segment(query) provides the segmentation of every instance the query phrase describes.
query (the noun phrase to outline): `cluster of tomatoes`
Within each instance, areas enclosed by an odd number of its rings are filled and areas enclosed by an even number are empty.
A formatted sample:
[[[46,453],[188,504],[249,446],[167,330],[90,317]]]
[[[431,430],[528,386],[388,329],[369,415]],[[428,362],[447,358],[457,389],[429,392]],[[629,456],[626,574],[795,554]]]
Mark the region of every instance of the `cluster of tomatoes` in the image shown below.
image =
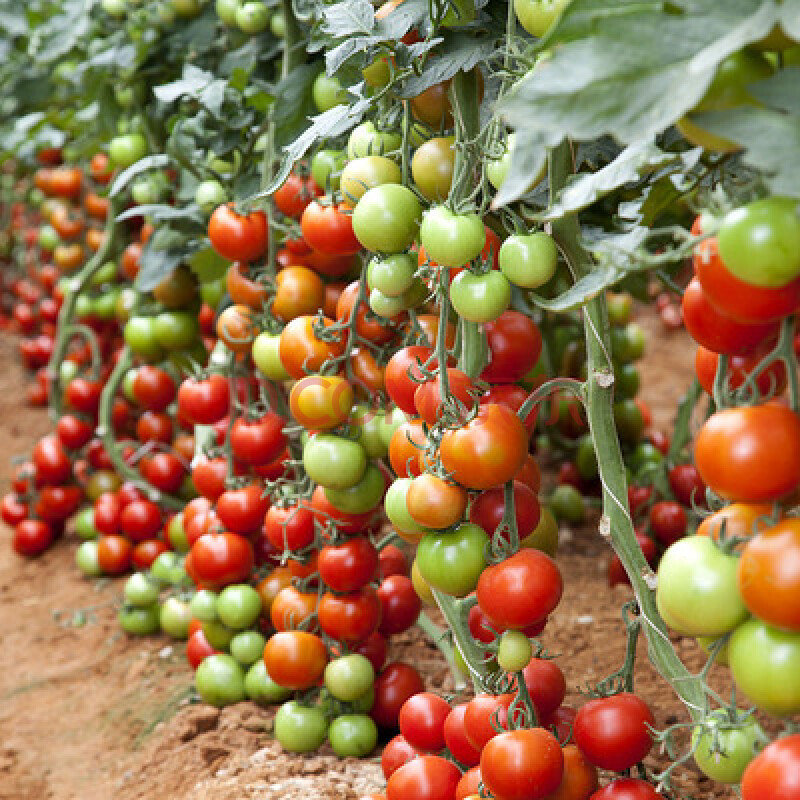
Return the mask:
[[[800,712],[800,618],[798,614],[800,591],[800,527],[789,513],[800,485],[800,419],[783,398],[787,385],[787,351],[792,354],[791,317],[800,302],[800,258],[797,254],[800,230],[794,202],[771,197],[728,212],[720,221],[697,219],[695,233],[711,225],[716,232],[698,244],[693,258],[695,274],[682,300],[687,327],[699,344],[696,359],[698,381],[715,400],[716,408],[698,433],[693,447],[697,472],[711,491],[712,506],[693,536],[674,542],[665,552],[658,569],[657,605],[666,623],[678,634],[694,636],[717,663],[728,666],[737,688],[760,709],[783,718]],[[738,783],[766,739],[756,720],[743,709],[723,708],[711,712],[703,728],[694,733],[694,757],[702,771],[722,783]]]

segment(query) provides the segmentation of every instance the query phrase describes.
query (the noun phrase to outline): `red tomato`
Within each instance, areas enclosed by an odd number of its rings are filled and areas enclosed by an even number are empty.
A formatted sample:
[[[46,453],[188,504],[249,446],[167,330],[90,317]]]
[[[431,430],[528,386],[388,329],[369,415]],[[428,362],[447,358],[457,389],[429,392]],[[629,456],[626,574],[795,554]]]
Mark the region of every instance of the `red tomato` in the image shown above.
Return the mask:
[[[416,386],[413,401],[416,413],[430,426],[434,425],[440,417],[442,410],[441,382],[438,376],[430,380]],[[475,407],[476,397],[480,392],[471,378],[457,368],[447,367],[447,376],[449,391],[453,398],[463,405],[463,413],[456,414],[464,419],[467,413]],[[453,412],[459,408],[454,405]]]
[[[524,629],[547,617],[557,606],[563,592],[563,583],[560,571],[552,558],[540,551],[533,549],[522,549],[507,559],[484,570],[479,579],[476,592],[479,605],[496,629]]]
[[[35,469],[37,485],[58,485],[68,480],[72,472],[72,465],[63,445],[57,436],[53,434],[49,434],[38,441],[33,451],[32,458]]]
[[[225,491],[225,483],[227,471],[227,464],[225,458],[221,457],[211,459],[203,457],[194,464],[192,471],[192,482],[199,493],[209,500],[214,501]]]
[[[240,214],[235,211],[232,204],[217,207],[211,215],[208,226],[208,235],[212,246],[220,255],[232,261],[250,262],[257,259],[263,255],[267,248],[268,236],[267,219],[264,211],[255,211],[245,214]]]
[[[391,728],[396,727],[399,713],[402,706],[409,697],[420,692],[424,691],[424,684],[418,672],[413,667],[401,662],[391,662],[377,677],[374,685],[375,701],[370,713],[377,725],[383,728]]]
[[[379,564],[378,552],[370,540],[364,536],[356,536],[338,545],[327,545],[319,551],[318,569],[321,580],[334,592],[349,592],[357,590],[369,583],[374,577]],[[378,594],[383,604],[380,588]]]
[[[742,800],[796,800],[800,795],[800,734],[794,734],[776,740],[767,746],[746,768],[741,782]]]
[[[377,592],[381,605],[381,622],[378,630],[385,636],[394,635],[406,631],[416,623],[421,609],[421,601],[414,588],[412,581],[404,575],[394,575],[382,580]]]
[[[694,505],[705,507],[705,495],[706,487],[695,466],[690,464],[674,466],[668,473],[669,484],[677,500],[685,506],[690,508]]]
[[[421,692],[410,697],[401,707],[398,718],[398,722],[401,733],[412,746],[421,750],[434,752],[442,749],[445,745],[444,724],[451,711],[449,703],[443,698],[431,692]]]
[[[156,537],[161,529],[163,522],[160,508],[156,504],[146,500],[136,500],[124,506],[120,512],[119,525],[121,532],[129,539],[134,542],[139,542]]]
[[[478,525],[491,535],[501,524],[505,509],[504,490],[500,487],[482,492],[474,499],[469,511],[469,520]],[[535,492],[525,484],[515,479],[513,489],[515,519],[520,541],[534,531],[539,522],[541,514],[541,508]]]
[[[468,703],[462,703],[453,707],[447,717],[444,724],[444,737],[447,748],[454,757],[461,763],[469,767],[474,767],[480,762],[480,751],[474,747],[467,737],[465,726],[465,716]]]
[[[540,332],[529,316],[517,311],[505,311],[495,320],[484,325],[489,351],[489,362],[482,372],[480,377],[489,383],[515,383],[524,377],[536,364],[541,353],[542,341]]]
[[[328,659],[327,650],[323,641],[314,634],[303,631],[286,631],[273,634],[266,643],[263,658],[268,673],[275,682],[286,688],[299,690],[311,688],[321,680]]]
[[[650,527],[655,536],[663,545],[668,546],[686,535],[688,522],[687,514],[683,507],[677,503],[669,501],[660,501],[651,507],[649,514]]]
[[[307,243],[315,250],[324,254],[349,255],[357,253],[361,250],[361,246],[353,231],[351,213],[345,213],[350,210],[343,204],[324,203],[315,199],[308,203],[302,215],[301,224],[303,235]]]
[[[533,657],[523,671],[523,678],[536,711],[537,716],[540,720],[548,717],[559,708],[566,695],[566,680],[562,671],[553,660]]]
[[[762,352],[758,352],[745,356],[729,356],[726,380],[727,387],[731,390],[737,389],[741,387],[766,353]],[[762,396],[780,395],[785,389],[787,384],[786,370],[782,361],[773,361],[771,365],[759,374],[754,382]],[[713,388],[719,360],[719,355],[699,345],[695,358],[695,369],[698,380],[705,391],[709,394],[713,394]]]
[[[320,600],[317,612],[320,628],[330,637],[346,643],[357,643],[367,638],[380,625],[381,603],[374,589],[366,587],[354,592],[335,595],[329,592],[324,593]]]
[[[187,643],[186,651],[187,659],[191,667],[196,670],[202,661],[209,656],[220,653],[220,651],[215,650],[208,642],[202,629],[200,628],[190,634]]]
[[[281,552],[285,550],[293,551],[300,550],[310,545],[314,538],[314,516],[306,501],[287,506],[270,506],[264,518],[264,532],[271,545]]]
[[[548,796],[558,788],[562,780],[564,769],[563,755],[559,743],[551,733],[541,728],[531,728],[501,733],[487,743],[481,754],[480,765],[482,780],[486,788],[496,797],[505,800],[539,800]]]
[[[293,171],[287,178],[280,188],[274,192],[273,197],[276,207],[283,213],[298,220],[311,199],[321,193],[313,180],[309,177],[305,179]]]
[[[116,535],[102,537],[98,542],[97,557],[99,566],[105,574],[118,575],[128,571],[132,562],[132,543],[124,537]]]
[[[464,728],[467,740],[478,752],[482,752],[486,744],[498,734],[493,722],[502,727],[507,724],[509,707],[514,698],[514,694],[509,693],[500,695],[478,694],[468,702],[464,714]]]
[[[441,757],[432,755],[424,755],[410,761],[395,771],[387,782],[387,800],[408,800],[413,797],[417,800],[453,800],[457,785],[461,777],[461,772],[455,764]]]
[[[41,520],[33,519],[26,519],[19,522],[14,528],[12,539],[12,547],[18,555],[30,557],[38,555],[45,551],[54,540],[54,529],[47,523]]]
[[[414,345],[398,349],[387,362],[385,373],[385,386],[391,400],[404,412],[412,415],[416,415],[415,394],[426,380],[419,366],[424,366],[429,370],[435,369],[438,365],[438,361],[431,358],[432,350],[426,346]]]
[[[234,456],[240,463],[248,465],[258,465],[270,463],[282,452],[288,442],[283,430],[285,423],[284,418],[273,412],[268,412],[263,416],[256,419],[241,417],[234,422],[230,436],[230,443]]]
[[[265,494],[263,488],[258,484],[251,484],[239,489],[227,490],[220,495],[216,504],[216,512],[222,525],[232,532],[247,535],[254,533],[261,528],[270,505],[269,496]]]
[[[254,563],[253,547],[248,540],[232,532],[210,533],[202,534],[195,542],[190,549],[193,569],[200,583],[211,588],[222,588],[230,584],[245,582],[249,579]]]
[[[402,766],[422,754],[421,751],[414,747],[399,733],[391,739],[385,747],[381,756],[381,765],[384,777],[387,780]]]
[[[229,394],[228,381],[221,375],[213,374],[204,380],[197,380],[193,378],[186,378],[181,385],[178,394],[179,414],[193,424],[212,425],[227,416],[229,408]]]
[[[620,772],[629,769],[642,760],[650,751],[653,741],[649,728],[655,725],[654,716],[646,704],[638,697],[628,692],[591,700],[579,710],[575,719],[574,732],[575,742],[591,763],[600,768]]]
[[[663,795],[659,794],[650,784],[642,780],[630,778],[618,778],[603,788],[592,794],[590,800],[664,800]],[[767,800],[763,795],[758,795],[759,800]],[[755,800],[756,794],[752,798]]]

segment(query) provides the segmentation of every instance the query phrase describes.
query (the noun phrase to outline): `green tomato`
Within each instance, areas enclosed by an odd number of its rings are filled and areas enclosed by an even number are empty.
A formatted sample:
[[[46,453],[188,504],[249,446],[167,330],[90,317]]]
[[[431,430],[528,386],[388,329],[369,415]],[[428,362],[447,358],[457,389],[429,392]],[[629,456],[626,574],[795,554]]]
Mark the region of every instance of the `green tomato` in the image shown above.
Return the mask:
[[[367,276],[367,285],[370,290],[376,289],[388,297],[400,297],[414,285],[417,266],[416,260],[410,254],[394,254],[384,258],[373,258],[368,265]]]
[[[75,362],[64,360],[59,366],[59,381],[62,386],[66,386],[73,378],[77,377],[79,370],[78,366]]]
[[[236,13],[236,24],[242,32],[253,35],[266,30],[269,25],[270,17],[270,13],[268,8],[262,1],[252,1],[243,3]]]
[[[325,686],[333,697],[343,702],[353,702],[367,694],[375,681],[375,671],[369,659],[359,653],[354,653],[334,659],[325,666],[324,679]]]
[[[554,515],[550,509],[542,507],[539,522],[534,530],[519,543],[521,547],[537,549],[555,558],[558,547],[558,524]]]
[[[362,404],[355,406],[351,413],[350,422],[356,429],[357,439],[370,459],[378,459],[385,458],[388,454],[388,447],[384,445],[380,432],[380,427],[386,413],[381,409],[374,409]]]
[[[86,495],[89,500],[94,502],[102,493],[116,491],[121,486],[122,482],[121,478],[112,470],[99,470],[91,474],[86,484]]]
[[[729,271],[746,283],[772,288],[783,287],[800,276],[800,203],[796,198],[782,197],[770,197],[746,205],[728,213],[724,218],[718,234],[719,255]]]
[[[166,536],[169,543],[173,550],[178,553],[187,553],[190,548],[183,522],[183,512],[179,512],[170,519],[166,529]]]
[[[343,168],[340,179],[340,188],[345,199],[352,207],[356,205],[364,194],[370,189],[385,184],[400,184],[402,177],[400,167],[392,160],[384,156],[372,155],[353,159]]]
[[[166,350],[178,350],[190,347],[199,335],[199,326],[196,315],[188,311],[166,311],[157,315],[154,319],[154,334],[159,345]]]
[[[210,645],[217,650],[227,650],[234,635],[235,631],[218,621],[204,622],[202,628],[205,636]]]
[[[212,211],[218,206],[228,202],[228,194],[220,182],[214,179],[210,179],[201,182],[196,186],[194,198],[196,204],[204,211],[208,213]]]
[[[209,589],[200,589],[194,595],[190,603],[191,610],[194,617],[202,622],[216,622],[219,618],[217,611],[217,601],[218,597],[217,593]]]
[[[555,273],[558,261],[558,252],[553,238],[545,232],[538,232],[533,234],[525,235],[516,234],[507,238],[500,247],[498,255],[498,262],[502,272],[510,282],[524,288],[535,289],[549,281]]]
[[[641,474],[655,472],[660,468],[664,461],[664,456],[662,452],[651,443],[646,441],[638,443],[629,458],[626,460],[631,470],[636,474]]]
[[[92,314],[99,319],[104,320],[110,320],[115,318],[118,294],[116,289],[109,289],[104,293],[95,298],[92,302]]]
[[[425,250],[429,260],[444,267],[461,267],[479,256],[485,244],[486,236],[484,225],[478,214],[456,214],[444,206],[434,206],[424,215],[419,231],[420,241]]]
[[[354,209],[352,218],[353,232],[364,248],[374,251],[396,253],[407,249],[415,240],[419,229],[422,210],[419,201],[414,193],[406,187],[395,183],[388,183],[372,188],[365,192]]]
[[[346,714],[335,718],[328,729],[328,738],[335,753],[341,758],[350,757],[361,758],[370,754],[376,748],[378,737],[378,731],[375,722],[367,714]]]
[[[408,308],[405,299],[405,294],[398,297],[391,297],[384,294],[377,289],[372,289],[368,298],[368,304],[372,312],[378,316],[383,318],[390,319],[400,314]]]
[[[237,26],[236,15],[241,5],[240,0],[216,0],[215,9],[217,15],[221,22],[230,27]]]
[[[709,536],[691,536],[680,540],[668,547],[660,561],[658,569],[657,607],[667,625],[677,632],[686,635],[718,636],[733,630],[748,617],[748,612],[739,594],[737,580],[738,558],[722,551]]]
[[[614,419],[620,439],[623,443],[632,444],[638,442],[642,435],[644,427],[644,421],[641,410],[634,400],[630,399],[624,399],[614,403]]]
[[[225,280],[221,279],[200,284],[200,297],[203,303],[207,304],[210,308],[217,308],[225,295],[226,291]]]
[[[728,650],[730,642],[726,640],[721,647],[717,650],[714,663],[724,666],[729,666]],[[720,637],[711,636],[705,637],[696,637],[697,643],[706,654],[710,655],[713,647]]]
[[[480,575],[486,566],[485,551],[490,539],[483,529],[472,523],[464,523],[451,531],[426,534],[419,543],[416,558],[421,576],[431,587],[452,596],[463,597],[475,589]]]
[[[257,335],[252,344],[251,353],[254,363],[258,370],[270,380],[279,382],[288,380],[290,376],[279,357],[280,334],[274,334],[264,331]]]
[[[334,507],[343,512],[351,514],[359,514],[368,512],[377,507],[381,502],[385,487],[384,475],[376,465],[368,464],[362,477],[354,486],[344,489],[325,488],[325,494],[327,499]]]
[[[109,158],[113,166],[119,168],[127,168],[146,156],[148,152],[148,146],[145,137],[139,133],[127,133],[112,138],[109,144]]]
[[[800,633],[780,631],[757,619],[750,619],[739,626],[732,634],[729,644],[729,659],[732,675],[737,686],[757,707],[777,716],[786,716],[800,713]]]
[[[90,280],[90,284],[93,286],[101,286],[104,284],[112,282],[117,278],[118,272],[117,264],[113,261],[109,261],[104,263],[101,267],[94,272]]]
[[[501,635],[497,656],[498,665],[506,672],[517,672],[524,669],[531,660],[533,653],[531,642],[525,634],[516,630],[507,630]]]
[[[145,608],[150,606],[158,600],[159,594],[159,587],[155,582],[150,579],[148,575],[142,572],[136,572],[127,579],[124,589],[124,599],[127,604],[140,608]]]
[[[204,659],[200,664],[195,672],[195,686],[203,701],[213,706],[220,707],[240,702],[245,699],[245,674],[240,664],[231,656],[227,654],[213,654]]]
[[[151,175],[138,178],[131,184],[131,195],[133,199],[137,204],[142,205],[155,204],[159,202],[163,195],[166,187],[165,183],[157,178],[157,172]]]
[[[189,603],[176,597],[172,596],[167,598],[161,606],[159,618],[161,630],[174,639],[184,640],[188,638],[189,632],[189,628],[192,616]]]
[[[89,317],[93,314],[94,307],[92,298],[87,294],[82,293],[77,296],[74,308],[74,313],[76,318],[81,319]]]
[[[268,674],[263,660],[259,658],[248,670],[245,677],[245,688],[247,696],[252,701],[264,706],[284,702],[291,696],[292,691],[275,683]]]
[[[402,138],[399,134],[379,131],[372,122],[364,122],[353,129],[348,140],[347,151],[347,158],[351,160],[359,157],[371,155],[383,155],[399,149],[402,144]]]
[[[253,630],[239,632],[234,635],[230,642],[229,647],[231,655],[241,664],[245,666],[249,666],[262,659],[266,640],[260,632]]]
[[[363,476],[367,466],[367,458],[363,448],[358,442],[334,434],[322,433],[310,438],[303,448],[303,465],[310,478],[323,487],[337,489],[347,489],[357,484]]]
[[[316,750],[323,744],[327,736],[327,724],[324,712],[320,708],[304,706],[296,701],[289,701],[281,706],[275,717],[274,726],[274,731],[276,739],[283,748],[290,752],[304,753]]]
[[[150,568],[150,576],[163,586],[170,585],[173,574],[176,567],[180,562],[179,556],[172,552],[163,552],[155,559]]]
[[[216,610],[219,620],[228,627],[237,630],[244,630],[255,624],[262,612],[262,601],[259,592],[251,586],[246,584],[238,584],[225,587],[219,594],[216,600]]]
[[[37,242],[40,248],[44,250],[51,251],[61,242],[60,236],[52,226],[48,225],[43,225],[39,230],[37,238]]]
[[[719,64],[713,79],[704,96],[691,112],[717,111],[735,108],[745,105],[756,105],[758,101],[750,94],[749,87],[772,74],[772,68],[768,60],[762,55],[749,50],[742,50],[729,56]],[[678,120],[676,127],[690,142],[706,149],[721,152],[730,152],[739,149],[736,143],[710,131],[702,127],[690,114]]]
[[[99,534],[94,525],[94,510],[92,506],[88,506],[77,512],[73,517],[74,529],[77,535],[83,540],[94,540],[98,538]]]
[[[124,340],[134,354],[147,361],[159,361],[163,356],[163,349],[159,343],[155,332],[154,321],[151,317],[137,316],[132,316],[125,325],[123,332]]]
[[[328,193],[339,189],[340,185],[341,175],[346,163],[346,157],[344,151],[331,149],[321,149],[311,158],[311,175],[316,184]]]
[[[128,5],[127,0],[102,0],[101,5],[104,12],[115,18],[122,18],[128,13]]]
[[[465,269],[455,277],[450,286],[450,299],[455,312],[465,320],[481,324],[493,321],[509,308],[511,301],[511,285],[508,280],[501,272],[494,270],[481,274],[477,274]]]
[[[117,320],[121,323],[125,323],[129,320],[141,297],[140,293],[131,287],[124,287],[118,292],[115,312]]]
[[[529,33],[538,38],[543,38],[557,22],[571,0],[514,0],[514,8],[519,24]]]
[[[579,490],[571,485],[565,484],[556,487],[550,497],[549,504],[550,509],[557,519],[573,524],[579,524],[584,521],[586,513],[585,501],[583,496]]]
[[[703,727],[695,730],[691,736],[695,762],[700,770],[711,779],[719,783],[736,784],[740,782],[745,769],[761,748],[763,733],[756,720],[738,712],[739,720],[732,722],[727,712],[720,709],[713,712],[705,718]]]
[[[615,370],[615,397],[622,399],[633,399],[637,394],[640,388],[640,376],[636,367],[632,364],[628,363],[622,365]]]
[[[645,333],[637,323],[628,323],[624,328],[612,327],[611,332],[612,354],[616,363],[628,363],[639,359],[643,356],[645,347]]]
[[[425,528],[415,521],[408,511],[406,496],[412,482],[412,478],[397,478],[389,487],[384,498],[384,512],[393,526],[403,532],[412,534],[425,532]]]
[[[378,430],[382,441],[388,453],[389,443],[395,431],[404,423],[409,419],[401,409],[395,407],[386,413],[382,418],[378,420]]]
[[[178,15],[187,18],[191,18],[197,16],[202,10],[206,0],[172,0],[172,8]]]
[[[486,173],[489,181],[495,189],[500,189],[504,184],[512,164],[513,155],[516,139],[516,134],[512,133],[508,135],[506,148],[502,156],[496,159],[489,159],[486,164]],[[546,158],[538,174],[534,176],[525,193],[532,191],[543,179],[547,173]]]
[[[279,11],[272,16],[270,24],[270,32],[277,38],[284,38],[286,34],[286,23],[285,16]]]
[[[365,693],[351,702],[353,712],[358,713],[369,713],[373,708],[375,700],[375,696],[374,685],[371,685]]]
[[[186,260],[190,269],[195,275],[200,283],[205,283],[213,281],[224,280],[231,262],[221,256],[212,247],[206,247],[195,252]]]
[[[76,550],[75,557],[75,562],[78,568],[88,577],[99,577],[104,573],[98,562],[98,543],[94,540],[82,542]]]
[[[609,320],[612,325],[618,327],[622,327],[626,325],[630,322],[633,309],[633,298],[628,292],[607,292],[606,296]]]
[[[314,81],[312,88],[312,95],[314,104],[318,112],[322,113],[336,106],[347,103],[347,92],[343,90],[341,84],[337,78],[333,76],[328,76],[325,72],[321,72]]]
[[[376,88],[381,88],[387,85],[391,78],[391,69],[388,58],[385,54],[380,54],[375,57],[371,63],[362,69],[362,75],[367,85]]]
[[[587,480],[591,480],[597,477],[599,471],[596,454],[591,436],[587,434],[581,438],[578,444],[578,448],[575,454],[575,463],[582,478]]]
[[[433,202],[441,202],[448,197],[452,183],[455,159],[454,136],[435,137],[421,144],[415,152],[411,162],[411,173],[416,186],[425,198]]]
[[[120,610],[118,614],[118,620],[120,625],[125,632],[132,635],[150,635],[156,633],[160,630],[159,615],[159,604],[156,602],[151,605],[146,607],[138,607],[125,605]]]

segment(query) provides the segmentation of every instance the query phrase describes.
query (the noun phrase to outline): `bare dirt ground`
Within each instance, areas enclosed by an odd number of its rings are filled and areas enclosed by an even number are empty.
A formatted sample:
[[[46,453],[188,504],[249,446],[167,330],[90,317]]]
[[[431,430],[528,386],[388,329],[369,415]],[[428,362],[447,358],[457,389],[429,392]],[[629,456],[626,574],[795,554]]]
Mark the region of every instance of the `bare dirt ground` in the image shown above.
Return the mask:
[[[338,760],[328,748],[309,758],[285,755],[270,734],[274,712],[246,702],[221,711],[188,702],[191,677],[182,646],[161,638],[127,639],[114,619],[123,581],[90,582],[80,576],[72,561],[75,543],[66,537],[39,559],[26,562],[14,555],[6,540],[0,543],[0,800],[133,800],[137,798],[179,798],[187,800],[225,800],[314,798],[343,800],[381,789],[383,781],[377,757],[362,761]],[[630,593],[624,588],[608,589],[606,582],[606,547],[591,525],[577,531],[563,530],[559,563],[565,575],[566,591],[542,638],[567,675],[571,703],[580,703],[578,688],[612,673],[623,661],[625,640],[619,609]],[[648,330],[648,352],[642,367],[642,396],[652,406],[657,427],[667,427],[691,375],[694,349],[684,333],[667,333],[655,317],[641,320]],[[28,453],[37,438],[52,427],[45,413],[24,408],[24,387],[28,378],[14,359],[15,340],[5,334],[0,342],[0,491],[7,491],[11,456]],[[406,658],[422,669],[429,688],[450,688],[449,676],[437,650],[416,631],[404,635],[394,648],[393,658]],[[637,689],[654,708],[660,726],[686,719],[671,689],[647,664],[642,644]],[[679,776],[681,798],[730,798],[732,790],[716,789],[690,769]],[[693,640],[679,642],[678,651],[695,670],[703,661]]]

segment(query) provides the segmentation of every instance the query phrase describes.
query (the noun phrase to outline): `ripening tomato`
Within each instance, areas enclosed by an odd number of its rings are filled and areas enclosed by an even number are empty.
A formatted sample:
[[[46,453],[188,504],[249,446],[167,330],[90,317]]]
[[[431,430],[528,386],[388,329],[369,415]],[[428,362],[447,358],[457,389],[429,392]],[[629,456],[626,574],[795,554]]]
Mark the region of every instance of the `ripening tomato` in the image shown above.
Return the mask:
[[[448,367],[446,371],[449,393],[455,401],[451,410],[456,412],[457,417],[465,418],[467,413],[473,409],[480,391],[471,378],[458,368]],[[413,400],[416,413],[430,426],[434,425],[439,419],[443,409],[441,390],[442,386],[440,377],[437,376],[416,386]]]
[[[284,631],[273,634],[266,643],[264,651],[264,662],[269,676],[278,684],[286,688],[298,690],[307,689],[318,683],[322,677],[328,658],[324,642],[314,634],[303,631]]]
[[[304,315],[291,320],[285,327],[280,335],[279,352],[281,363],[292,378],[300,379],[312,372],[318,372],[326,361],[343,355],[345,344],[340,334],[334,334],[330,340],[320,338],[315,331],[317,317],[308,315]],[[323,318],[322,329],[330,328],[334,324],[333,320]]]
[[[716,542],[720,542],[723,538],[727,541],[741,540],[736,546],[736,551],[740,552],[745,542],[757,533],[762,531],[770,526],[773,508],[768,504],[755,504],[733,503],[706,517],[701,523],[696,532],[698,536],[711,536]]]
[[[388,450],[390,465],[398,477],[414,477],[420,475],[422,471],[420,464],[420,456],[424,451],[427,442],[427,438],[424,432],[422,420],[412,419],[404,422],[394,430],[390,440]]]
[[[239,305],[244,305],[250,308],[258,310],[262,308],[269,295],[266,282],[255,280],[248,276],[248,268],[246,264],[234,263],[228,268],[225,278],[225,285],[228,293],[233,303]]]
[[[406,494],[406,503],[408,512],[416,523],[426,528],[447,528],[461,521],[466,511],[468,499],[466,490],[439,477],[430,473],[422,473],[411,481]]]
[[[324,307],[326,287],[320,276],[313,270],[305,266],[290,265],[278,272],[275,278],[275,292],[270,309],[273,315],[281,321],[286,322],[303,315],[315,314]]]
[[[230,351],[239,354],[250,353],[253,341],[259,332],[258,328],[253,317],[253,310],[247,305],[231,305],[219,314],[216,325],[216,333]]]
[[[728,409],[717,412],[708,419],[696,437],[694,452],[696,465],[704,481],[719,495],[729,499],[752,503],[767,502],[779,499],[800,486],[800,418],[789,409],[778,405],[767,404],[758,406]]]
[[[328,430],[343,424],[347,419],[354,404],[354,394],[352,385],[344,377],[310,375],[297,381],[292,387],[289,397],[289,406],[292,417],[301,425],[307,429],[316,430]]]
[[[523,465],[528,453],[528,437],[526,429],[517,415],[506,406],[498,404],[481,405],[478,412],[463,428],[445,431],[441,441],[440,454],[442,464],[453,479],[470,489],[488,489],[510,481]]]
[[[272,600],[270,608],[270,620],[274,628],[279,631],[299,630],[309,626],[317,610],[318,597],[316,592],[302,592],[293,586],[289,585],[279,590]],[[317,626],[313,623],[310,627],[316,630]]]
[[[128,571],[131,564],[133,547],[130,541],[122,535],[102,536],[98,543],[97,556],[99,566],[105,574],[118,575]]]

